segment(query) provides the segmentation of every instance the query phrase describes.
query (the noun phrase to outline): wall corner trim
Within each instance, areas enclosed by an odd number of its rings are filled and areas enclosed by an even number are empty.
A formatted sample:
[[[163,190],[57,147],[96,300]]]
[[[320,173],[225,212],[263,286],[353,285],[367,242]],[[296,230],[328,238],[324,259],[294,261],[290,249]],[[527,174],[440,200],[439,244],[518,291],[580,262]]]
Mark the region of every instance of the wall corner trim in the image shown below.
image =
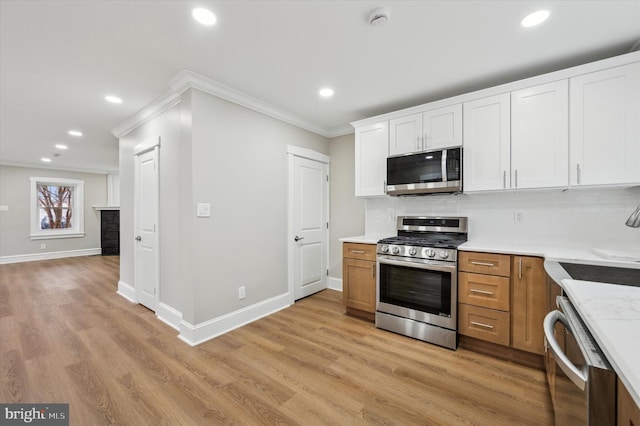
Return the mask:
[[[182,313],[176,309],[162,302],[159,302],[158,309],[156,313],[156,317],[163,322],[178,331],[180,331],[180,326],[182,319]]]
[[[255,304],[210,320],[194,325],[186,321],[182,320],[179,327],[180,333],[178,337],[191,346],[195,346],[266,316],[286,308],[290,306],[292,298],[288,292],[283,294],[260,302]]]
[[[336,290],[342,292],[343,290],[343,281],[341,278],[333,277],[329,276],[327,280],[327,288],[329,289]]]
[[[126,299],[132,303],[137,303],[136,296],[136,292],[134,287],[120,280],[118,284],[117,294],[121,296]]]

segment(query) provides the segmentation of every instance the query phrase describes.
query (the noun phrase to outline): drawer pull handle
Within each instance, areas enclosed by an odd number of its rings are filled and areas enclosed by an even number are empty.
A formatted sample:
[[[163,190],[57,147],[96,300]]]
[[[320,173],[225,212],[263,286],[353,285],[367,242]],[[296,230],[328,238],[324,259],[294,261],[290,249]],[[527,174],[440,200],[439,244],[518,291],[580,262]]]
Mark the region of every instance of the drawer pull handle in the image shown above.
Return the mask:
[[[484,294],[489,295],[493,295],[494,293],[490,291],[481,290],[472,288],[471,287],[470,292]]]
[[[473,325],[482,327],[490,329],[493,329],[494,327],[494,326],[487,324],[477,322],[473,321],[469,322]]]
[[[366,252],[367,251],[359,250],[351,250],[352,253],[357,254],[365,254]]]
[[[491,267],[495,267],[496,266],[495,263],[485,262],[471,261],[470,263],[474,265],[487,266]]]

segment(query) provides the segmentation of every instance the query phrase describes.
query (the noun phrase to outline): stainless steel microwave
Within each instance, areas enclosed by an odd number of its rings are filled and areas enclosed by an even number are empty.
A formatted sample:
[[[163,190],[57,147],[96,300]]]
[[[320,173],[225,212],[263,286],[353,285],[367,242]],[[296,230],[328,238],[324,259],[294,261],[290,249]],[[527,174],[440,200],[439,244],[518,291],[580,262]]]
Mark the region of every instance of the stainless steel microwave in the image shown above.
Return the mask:
[[[462,192],[462,146],[443,149],[426,151],[387,157],[387,166],[386,193],[393,196],[408,195],[423,195],[433,193],[455,193]]]

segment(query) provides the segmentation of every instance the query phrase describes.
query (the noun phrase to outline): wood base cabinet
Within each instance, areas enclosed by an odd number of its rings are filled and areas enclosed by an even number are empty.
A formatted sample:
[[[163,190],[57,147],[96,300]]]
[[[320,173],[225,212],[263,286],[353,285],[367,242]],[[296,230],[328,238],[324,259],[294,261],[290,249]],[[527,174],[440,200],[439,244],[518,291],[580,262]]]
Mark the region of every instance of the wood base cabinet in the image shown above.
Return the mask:
[[[515,348],[543,355],[544,351],[544,342],[543,321],[546,314],[547,305],[546,294],[546,276],[542,258],[523,256],[513,256],[512,271],[512,299],[511,322],[512,337],[511,346]]]
[[[539,355],[544,355],[543,320],[547,310],[547,291],[542,258],[503,254],[468,252],[459,252],[459,334]]]
[[[617,383],[617,426],[640,426],[640,408],[635,403],[628,391],[622,382],[618,378]]]
[[[343,302],[345,305],[348,313],[367,318],[373,320],[375,312],[376,296],[376,244],[343,243]]]

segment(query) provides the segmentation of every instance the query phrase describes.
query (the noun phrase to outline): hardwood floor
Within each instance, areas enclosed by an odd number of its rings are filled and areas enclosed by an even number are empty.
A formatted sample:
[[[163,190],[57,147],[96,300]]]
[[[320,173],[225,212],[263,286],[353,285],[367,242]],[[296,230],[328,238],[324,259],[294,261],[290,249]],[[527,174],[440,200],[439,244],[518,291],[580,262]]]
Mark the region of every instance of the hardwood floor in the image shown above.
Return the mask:
[[[273,424],[328,425],[384,424],[389,425],[552,425],[552,414],[543,372],[462,349],[452,351],[374,328],[371,323],[344,315],[340,292],[327,290],[300,301],[289,308],[193,348],[176,338],[177,332],[155,318],[152,312],[117,295],[118,258],[93,256],[0,266],[0,402],[69,403],[71,425],[207,425],[230,424],[252,425]]]

